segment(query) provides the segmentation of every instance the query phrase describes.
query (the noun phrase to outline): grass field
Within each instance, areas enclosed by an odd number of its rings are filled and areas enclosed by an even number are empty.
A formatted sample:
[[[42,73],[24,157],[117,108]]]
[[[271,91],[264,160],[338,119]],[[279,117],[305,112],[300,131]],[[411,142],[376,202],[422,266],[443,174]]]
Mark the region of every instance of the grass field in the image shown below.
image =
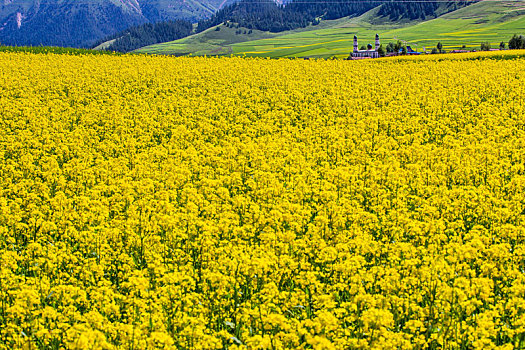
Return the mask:
[[[273,33],[254,30],[249,35],[246,28],[241,29],[247,34],[234,34],[239,29],[233,28],[229,28],[221,24],[220,31],[216,31],[215,27],[209,29],[204,32],[187,37],[176,41],[157,44],[136,50],[136,52],[159,54],[164,54],[185,55],[189,54],[198,55],[222,55],[233,54],[232,44],[234,45],[255,40],[272,39],[279,35]]]
[[[501,41],[507,42],[514,33],[525,33],[525,1],[483,1],[428,21],[403,23],[379,22],[374,10],[356,18],[348,18],[323,22],[318,26],[276,34],[255,31],[250,35],[235,35],[236,30],[222,26],[218,32],[213,28],[206,32],[176,41],[154,45],[137,50],[137,52],[160,54],[226,55],[230,54],[266,57],[346,57],[352,49],[354,34],[361,38],[360,45],[373,41],[375,33],[379,33],[383,43],[398,40],[405,41],[414,48],[420,51],[437,46],[437,42],[442,42],[445,49],[459,48],[464,45],[469,48],[478,48],[482,42],[488,42],[497,47]]]

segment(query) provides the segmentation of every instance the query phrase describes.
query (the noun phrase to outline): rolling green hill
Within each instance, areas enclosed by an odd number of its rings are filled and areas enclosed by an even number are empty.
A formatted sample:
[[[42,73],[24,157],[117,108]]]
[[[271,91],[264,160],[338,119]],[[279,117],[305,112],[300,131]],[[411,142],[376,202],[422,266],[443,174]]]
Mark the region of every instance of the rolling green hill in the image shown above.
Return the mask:
[[[440,41],[446,49],[460,48],[464,45],[469,48],[479,47],[482,42],[489,42],[495,47],[502,41],[507,42],[514,33],[525,33],[525,0],[513,1],[483,1],[427,21],[409,21],[391,22],[382,17],[377,16],[378,8],[372,10],[359,17],[320,22],[318,26],[278,33],[273,33],[254,31],[250,34],[243,28],[229,28],[221,24],[218,32],[214,27],[201,33],[176,41],[153,45],[136,50],[143,53],[184,55],[226,55],[230,54],[269,57],[346,57],[352,49],[354,34],[360,38],[360,45],[373,41],[375,33],[379,33],[383,43],[399,40],[405,41],[414,48],[420,50],[434,47]],[[236,34],[240,29],[242,34]]]

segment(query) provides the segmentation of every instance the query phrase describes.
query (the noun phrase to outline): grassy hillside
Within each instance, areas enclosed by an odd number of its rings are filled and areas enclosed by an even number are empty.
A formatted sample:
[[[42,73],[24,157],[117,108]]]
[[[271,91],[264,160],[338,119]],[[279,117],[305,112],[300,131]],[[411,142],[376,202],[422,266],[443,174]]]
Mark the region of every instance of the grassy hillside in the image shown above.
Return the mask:
[[[221,24],[218,32],[215,27],[198,34],[193,35],[176,41],[152,45],[135,51],[137,52],[161,54],[185,55],[189,54],[198,55],[221,55],[234,53],[232,47],[235,45],[258,40],[270,39],[275,38],[279,34],[254,30],[249,34],[250,30],[245,28],[229,28]],[[239,34],[235,34],[239,30],[243,31]]]
[[[387,21],[383,23],[379,22],[376,15],[378,10],[374,9],[359,17],[349,19],[345,18],[329,21],[322,21],[320,25],[277,33],[265,32],[254,30],[250,33],[248,28],[229,28],[222,24],[218,32],[215,27],[198,34],[172,42],[157,44],[142,48],[136,51],[143,53],[183,55],[187,54],[200,55],[235,54],[254,56],[262,56],[279,57],[288,55],[280,53],[272,54],[273,50],[287,50],[294,47],[299,50],[306,45],[316,44],[323,45],[324,41],[319,39],[326,35],[330,36],[340,30],[344,40],[348,40],[349,28],[352,28],[352,39],[355,29],[380,28],[384,31],[403,27],[411,23],[394,23]],[[335,40],[340,41],[341,36]],[[241,34],[236,34],[240,30]]]
[[[441,41],[446,49],[460,48],[463,44],[470,48],[480,47],[481,42],[491,42],[494,47],[502,41],[507,42],[514,33],[525,33],[525,1],[484,1],[444,15],[436,19],[420,22],[392,23],[377,17],[375,9],[357,18],[348,18],[332,21],[324,21],[319,26],[275,34],[254,31],[251,35],[235,35],[236,30],[222,26],[220,31],[216,32],[213,28],[203,33],[172,42],[154,45],[140,49],[138,52],[162,54],[188,54],[203,55],[230,54],[269,57],[328,57],[332,56],[345,57],[352,50],[354,34],[360,36],[360,45],[373,41],[375,33],[379,33],[383,43],[398,40],[404,40],[418,50],[435,47]]]

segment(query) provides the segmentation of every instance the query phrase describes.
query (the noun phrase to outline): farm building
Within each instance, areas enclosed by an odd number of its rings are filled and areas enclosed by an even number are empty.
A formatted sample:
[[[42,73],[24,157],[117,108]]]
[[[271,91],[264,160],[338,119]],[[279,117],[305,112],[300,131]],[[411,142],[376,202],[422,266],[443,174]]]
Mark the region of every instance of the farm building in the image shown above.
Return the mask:
[[[411,46],[407,46],[406,49],[406,54],[409,55],[419,55],[422,53],[413,50]]]

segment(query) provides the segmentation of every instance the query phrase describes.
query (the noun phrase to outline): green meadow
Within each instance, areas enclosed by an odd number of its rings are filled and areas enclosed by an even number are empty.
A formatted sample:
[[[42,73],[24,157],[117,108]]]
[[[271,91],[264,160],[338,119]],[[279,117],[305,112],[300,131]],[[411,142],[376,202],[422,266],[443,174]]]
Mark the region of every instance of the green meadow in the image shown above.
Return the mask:
[[[525,0],[521,1],[483,1],[427,21],[409,22],[391,22],[376,16],[377,8],[359,17],[320,22],[318,26],[280,33],[253,31],[249,34],[247,29],[241,28],[242,34],[236,34],[237,29],[221,25],[219,30],[212,28],[204,32],[175,41],[141,48],[137,52],[157,54],[190,55],[240,55],[266,57],[310,57],[323,58],[348,56],[352,49],[354,34],[360,38],[359,45],[373,43],[375,34],[379,34],[383,44],[400,40],[418,51],[431,50],[440,41],[447,50],[462,48],[463,44],[470,49],[479,48],[482,42],[489,42],[494,47],[498,47],[500,42],[507,42],[515,34],[525,34]]]

